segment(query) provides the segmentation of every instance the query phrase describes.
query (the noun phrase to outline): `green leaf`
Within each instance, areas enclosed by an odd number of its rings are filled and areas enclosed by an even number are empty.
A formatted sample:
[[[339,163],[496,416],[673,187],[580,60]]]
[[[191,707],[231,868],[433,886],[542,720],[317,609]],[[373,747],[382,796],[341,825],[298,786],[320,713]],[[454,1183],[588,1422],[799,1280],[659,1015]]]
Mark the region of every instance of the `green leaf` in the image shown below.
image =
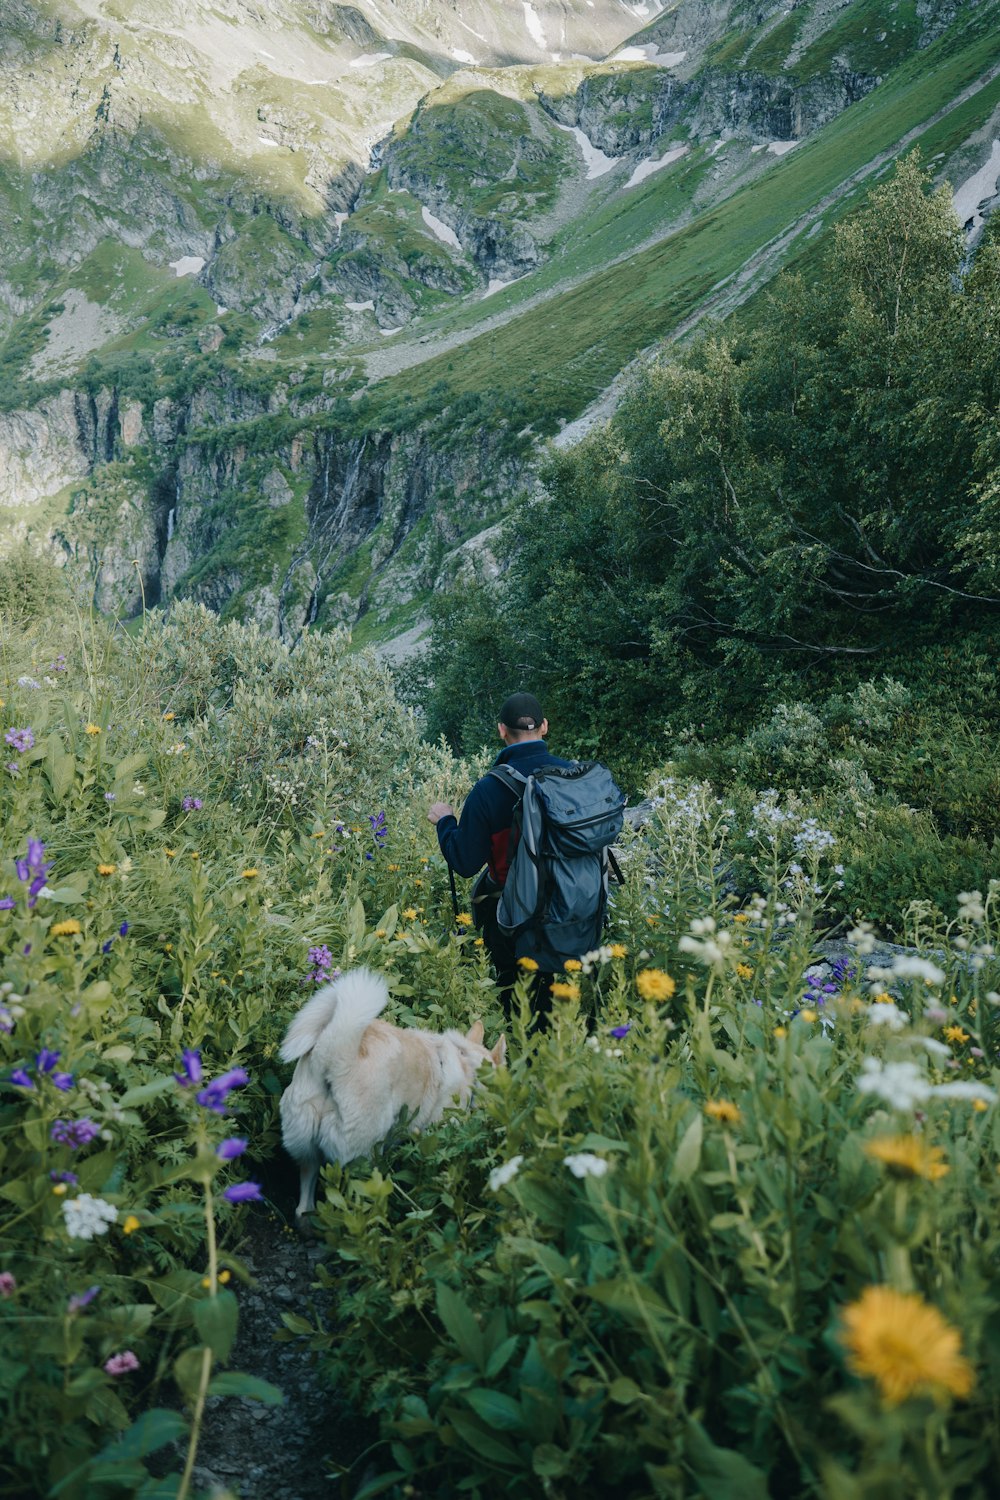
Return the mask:
[[[285,1326],[293,1333],[306,1336],[312,1335],[315,1331],[312,1325],[304,1318],[299,1315],[291,1313],[281,1313],[281,1319]]]
[[[517,1468],[520,1462],[516,1449],[510,1444],[495,1436],[473,1417],[460,1412],[448,1409],[443,1415],[466,1445],[478,1458],[510,1468]]]
[[[506,1339],[491,1352],[486,1364],[485,1373],[487,1379],[494,1379],[505,1367],[517,1349],[520,1340],[516,1334]]]
[[[639,1386],[629,1378],[622,1376],[613,1381],[608,1390],[609,1399],[613,1402],[620,1405],[630,1405],[641,1399],[643,1394]]]
[[[211,1381],[208,1388],[208,1395],[229,1396],[237,1396],[245,1399],[256,1400],[273,1407],[284,1404],[284,1394],[280,1388],[262,1378],[242,1372],[230,1371],[217,1374]]]
[[[688,1182],[699,1166],[700,1161],[703,1133],[703,1119],[699,1112],[694,1117],[683,1136],[674,1159],[672,1177],[675,1182],[682,1183]]]
[[[569,1472],[573,1456],[552,1444],[540,1444],[533,1450],[532,1461],[533,1472],[541,1478],[561,1478]]]
[[[524,1430],[524,1415],[520,1404],[509,1395],[486,1388],[476,1388],[463,1392],[464,1398],[476,1413],[493,1429],[503,1431],[511,1431]]]
[[[104,1448],[98,1456],[101,1459],[109,1459],[117,1462],[126,1459],[140,1459],[185,1436],[187,1429],[185,1421],[178,1413],[163,1408],[153,1408],[139,1416],[127,1431],[116,1441]]]
[[[473,1314],[464,1301],[443,1282],[436,1282],[436,1298],[438,1314],[447,1332],[458,1347],[464,1359],[482,1370],[485,1360],[484,1342],[481,1330]]]
[[[129,1108],[146,1102],[157,1097],[175,1086],[175,1080],[173,1074],[168,1074],[133,1087],[125,1091],[118,1100],[119,1107]]]
[[[407,1480],[407,1474],[399,1470],[394,1470],[374,1477],[361,1486],[361,1488],[354,1493],[353,1500],[371,1500],[375,1497],[384,1493],[402,1480]]]
[[[359,949],[365,935],[366,920],[364,906],[359,898],[353,905],[348,916],[345,935],[345,947]]]
[[[201,1379],[204,1361],[204,1354],[202,1348],[196,1347],[184,1351],[174,1362],[174,1378],[183,1396],[190,1402],[195,1399]]]
[[[734,1450],[716,1447],[700,1424],[692,1420],[688,1424],[685,1436],[685,1453],[693,1474],[702,1489],[706,1500],[768,1500],[769,1493],[766,1478],[763,1472]]]
[[[200,1336],[220,1361],[228,1359],[236,1333],[238,1320],[238,1304],[235,1295],[228,1290],[224,1290],[195,1304],[195,1326]]]

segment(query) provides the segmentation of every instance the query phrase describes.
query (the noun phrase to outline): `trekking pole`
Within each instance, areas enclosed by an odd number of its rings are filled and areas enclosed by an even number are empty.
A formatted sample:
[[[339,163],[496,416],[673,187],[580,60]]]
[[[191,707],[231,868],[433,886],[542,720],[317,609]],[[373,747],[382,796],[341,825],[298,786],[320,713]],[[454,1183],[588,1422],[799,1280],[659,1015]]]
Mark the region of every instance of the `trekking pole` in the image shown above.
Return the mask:
[[[449,865],[448,869],[453,910],[456,920],[459,914],[459,905],[454,872]]]

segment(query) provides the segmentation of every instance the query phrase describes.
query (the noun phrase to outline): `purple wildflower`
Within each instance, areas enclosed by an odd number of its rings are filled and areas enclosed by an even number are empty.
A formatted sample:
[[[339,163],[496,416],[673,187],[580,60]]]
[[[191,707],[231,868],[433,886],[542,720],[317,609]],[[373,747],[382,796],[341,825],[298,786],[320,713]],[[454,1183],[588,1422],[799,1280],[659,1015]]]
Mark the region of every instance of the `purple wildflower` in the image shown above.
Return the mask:
[[[629,1032],[631,1028],[631,1022],[627,1022],[623,1024],[610,1029],[610,1035],[617,1039],[624,1038]]]
[[[18,1086],[30,1089],[34,1089],[34,1084],[31,1078],[24,1069],[18,1068],[13,1071],[10,1076],[10,1081]]]
[[[47,874],[53,862],[44,860],[44,845],[40,840],[29,838],[28,843],[27,855],[17,860],[15,865],[17,877],[21,882],[30,881],[27,904],[30,909],[36,905],[37,895],[45,885]]]
[[[248,1181],[229,1185],[223,1192],[222,1196],[230,1203],[237,1204],[253,1201],[261,1201],[262,1193],[259,1184]]]
[[[36,1067],[40,1073],[47,1074],[52,1072],[62,1053],[53,1051],[43,1047],[36,1055],[35,1059]]]
[[[309,980],[317,984],[322,984],[327,982],[329,978],[329,971],[333,962],[333,957],[327,945],[320,945],[309,948],[307,956],[308,962],[314,967],[308,976]]]
[[[60,653],[55,660],[50,663],[50,670],[56,672],[63,672],[67,670],[66,665],[66,659],[65,654]]]
[[[111,804],[116,801],[116,793],[109,791],[104,794],[104,799],[107,803]]]
[[[34,747],[35,741],[32,729],[27,727],[23,729],[10,728],[5,735],[5,742],[9,745],[18,753],[25,753]]]
[[[124,937],[129,933],[129,924],[127,921],[123,921],[120,925],[119,930],[119,936]]]
[[[232,1160],[238,1157],[247,1149],[248,1141],[240,1138],[226,1138],[216,1149],[216,1155],[222,1160]]]
[[[182,1054],[182,1063],[183,1073],[175,1073],[175,1079],[183,1087],[190,1087],[202,1082],[202,1073],[200,1051],[193,1049],[185,1049]]]
[[[49,1174],[50,1178],[53,1182],[62,1183],[69,1185],[76,1185],[79,1181],[77,1174],[71,1171],[62,1169],[52,1169]]]
[[[19,763],[15,762],[6,762],[6,768],[14,778],[21,774],[21,767]]]
[[[105,1363],[103,1367],[106,1373],[112,1376],[119,1376],[137,1370],[140,1366],[140,1362],[132,1350],[126,1350],[111,1356]]]
[[[15,1290],[17,1285],[15,1276],[10,1272],[5,1271],[0,1273],[0,1297],[6,1299],[12,1296]]]
[[[73,1314],[87,1307],[101,1291],[100,1285],[92,1285],[81,1293],[70,1297],[67,1304],[67,1312]]]
[[[51,1081],[54,1087],[63,1092],[67,1092],[73,1087],[74,1079],[74,1075],[66,1072],[58,1072],[51,1075]]]
[[[189,795],[184,797],[181,808],[185,811],[199,810],[203,807],[202,799]]]
[[[109,954],[113,945],[113,938],[108,940],[103,945],[102,943],[101,951],[103,955]]]
[[[0,899],[0,910],[14,910],[16,907],[16,902],[14,898],[9,896],[6,896]]]
[[[384,810],[372,815],[368,815],[368,819],[371,826],[373,837],[380,848],[384,846],[384,842],[388,835],[388,829]]]
[[[245,1070],[238,1067],[230,1070],[208,1084],[196,1096],[197,1103],[221,1116],[225,1113],[229,1093],[235,1089],[244,1086],[249,1080]]]
[[[88,1144],[100,1134],[100,1127],[88,1117],[76,1120],[68,1120],[57,1119],[53,1124],[50,1131],[51,1138],[58,1143],[66,1145],[75,1150]]]
[[[14,1020],[10,1011],[4,1006],[0,1005],[0,1032],[11,1034],[14,1029]]]

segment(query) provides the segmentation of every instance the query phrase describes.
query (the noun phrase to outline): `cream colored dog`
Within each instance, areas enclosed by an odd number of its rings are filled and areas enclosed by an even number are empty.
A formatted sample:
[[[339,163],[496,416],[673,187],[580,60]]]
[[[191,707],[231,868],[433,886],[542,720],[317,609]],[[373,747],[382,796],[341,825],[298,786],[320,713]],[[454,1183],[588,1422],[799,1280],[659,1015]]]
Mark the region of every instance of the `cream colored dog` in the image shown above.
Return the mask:
[[[477,1021],[465,1036],[453,1029],[440,1034],[417,1029],[403,1029],[377,1019],[389,999],[385,978],[363,967],[346,973],[313,995],[290,1025],[279,1054],[283,1060],[298,1064],[280,1103],[283,1144],[301,1166],[301,1193],[295,1216],[299,1219],[314,1208],[316,1183],[323,1160],[345,1164],[367,1153],[387,1136],[404,1109],[408,1111],[410,1128],[415,1131],[439,1120],[449,1104],[468,1105],[480,1064],[504,1065],[507,1040],[502,1035],[491,1052],[483,1046],[483,1024]]]

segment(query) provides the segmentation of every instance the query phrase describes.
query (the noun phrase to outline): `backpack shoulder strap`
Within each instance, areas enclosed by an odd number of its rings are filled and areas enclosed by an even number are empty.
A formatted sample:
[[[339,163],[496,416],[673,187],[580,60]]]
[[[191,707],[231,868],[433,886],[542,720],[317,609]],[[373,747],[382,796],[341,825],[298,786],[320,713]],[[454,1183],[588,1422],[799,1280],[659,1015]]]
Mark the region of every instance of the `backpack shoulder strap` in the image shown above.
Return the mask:
[[[522,795],[523,789],[527,784],[528,778],[507,764],[491,766],[487,774],[498,780],[518,796]]]

